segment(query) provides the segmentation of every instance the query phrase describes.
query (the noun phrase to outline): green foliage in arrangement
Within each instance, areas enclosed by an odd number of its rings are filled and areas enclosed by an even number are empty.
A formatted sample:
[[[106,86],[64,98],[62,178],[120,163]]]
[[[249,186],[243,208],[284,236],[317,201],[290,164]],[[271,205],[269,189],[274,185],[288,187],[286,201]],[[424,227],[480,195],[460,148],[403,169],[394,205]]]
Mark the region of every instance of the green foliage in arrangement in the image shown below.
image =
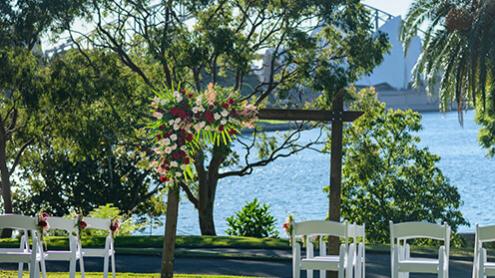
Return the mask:
[[[350,125],[346,126],[344,137],[343,191],[342,212],[342,217],[350,221],[366,224],[367,237],[373,242],[380,242],[385,243],[389,241],[389,219],[395,222],[412,221],[424,221],[440,223],[446,222],[451,226],[454,233],[459,226],[468,224],[460,212],[461,199],[456,187],[450,184],[436,164],[441,160],[437,155],[433,154],[427,149],[419,146],[420,139],[417,133],[421,128],[421,114],[411,111],[385,109],[385,104],[378,100],[374,91],[370,89],[361,91],[355,95],[355,99],[350,106],[351,110],[364,111],[364,115]]]
[[[252,202],[248,202],[240,211],[236,212],[235,216],[231,216],[226,219],[229,227],[226,232],[228,235],[241,236],[254,237],[261,238],[272,237],[277,238],[279,235],[275,225],[276,221],[274,217],[270,213],[270,208],[268,204],[263,204],[258,201],[258,199],[254,199]]]

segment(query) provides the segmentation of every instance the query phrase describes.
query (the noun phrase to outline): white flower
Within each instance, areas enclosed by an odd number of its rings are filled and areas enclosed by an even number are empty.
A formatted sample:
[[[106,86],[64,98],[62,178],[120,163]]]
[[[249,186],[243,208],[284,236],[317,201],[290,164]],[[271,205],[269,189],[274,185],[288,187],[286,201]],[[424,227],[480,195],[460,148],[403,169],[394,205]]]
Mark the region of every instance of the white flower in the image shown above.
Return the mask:
[[[180,118],[176,118],[175,121],[176,124],[178,124],[182,121],[181,120]]]
[[[202,128],[200,123],[194,125],[194,128],[197,132],[201,131]]]
[[[164,99],[160,99],[160,103],[161,105],[165,105],[169,102],[168,101]]]
[[[162,145],[168,146],[168,144],[169,146],[171,142],[170,139],[166,138],[161,140]]]
[[[177,145],[175,144],[171,146],[172,151],[173,150],[177,149]]]
[[[183,98],[181,94],[179,92],[175,91],[174,94],[175,99],[176,97],[177,102],[181,102]]]
[[[183,151],[186,151],[187,150],[187,146],[185,145],[183,145],[179,148]]]
[[[219,120],[221,117],[222,116],[218,113],[214,113],[214,118],[215,120]]]
[[[168,121],[169,126],[170,125],[172,125],[176,122],[172,119]]]
[[[177,135],[176,134],[172,134],[170,137],[170,138],[172,141],[176,141],[177,139]]]
[[[229,114],[229,112],[228,111],[224,109],[225,110],[222,110],[221,114],[223,117],[227,117]]]
[[[180,129],[180,125],[176,123],[176,124],[173,125],[174,130],[179,130]]]
[[[188,167],[186,165],[182,165],[179,167],[183,170],[184,170]]]
[[[170,147],[166,147],[164,151],[166,154],[170,154],[172,152],[172,148]]]
[[[172,161],[171,163],[170,161],[170,167],[175,168],[177,168],[179,166],[177,162],[176,161]]]
[[[198,107],[193,107],[192,110],[193,113],[196,114],[200,111],[199,110]]]
[[[220,125],[224,125],[228,122],[226,121],[228,120],[222,119],[220,123],[222,124]]]
[[[153,113],[153,116],[157,119],[161,119],[163,116],[163,114],[159,112],[154,111],[156,112]]]
[[[181,177],[182,175],[182,173],[180,172],[176,172],[175,176],[176,174],[176,177]]]

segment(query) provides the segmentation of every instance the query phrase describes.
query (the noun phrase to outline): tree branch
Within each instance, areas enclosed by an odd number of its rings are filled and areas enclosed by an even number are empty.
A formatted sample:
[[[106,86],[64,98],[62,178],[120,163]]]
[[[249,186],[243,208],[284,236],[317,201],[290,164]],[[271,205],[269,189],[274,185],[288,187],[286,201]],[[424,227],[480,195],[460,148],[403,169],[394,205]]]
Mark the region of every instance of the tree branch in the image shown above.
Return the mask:
[[[20,161],[20,159],[22,155],[26,148],[34,142],[34,138],[31,138],[23,144],[17,154],[13,164],[12,165],[10,170],[9,171],[9,176],[12,175]]]

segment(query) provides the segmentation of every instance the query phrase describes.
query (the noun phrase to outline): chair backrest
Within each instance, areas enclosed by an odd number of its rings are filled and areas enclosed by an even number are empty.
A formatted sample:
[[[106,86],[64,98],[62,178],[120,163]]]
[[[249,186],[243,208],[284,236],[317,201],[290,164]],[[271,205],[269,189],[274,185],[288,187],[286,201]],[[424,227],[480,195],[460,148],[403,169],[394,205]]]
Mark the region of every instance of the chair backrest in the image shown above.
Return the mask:
[[[6,214],[4,215],[0,215],[0,229],[6,229],[29,230],[36,230],[38,229],[37,222],[37,218],[21,215],[10,214]]]
[[[355,223],[351,224],[349,224],[349,229],[348,236],[353,238],[355,239],[359,237],[361,237],[364,242],[365,238],[365,225],[359,225]]]
[[[50,216],[47,221],[48,221],[51,230],[61,230],[65,231],[70,235],[76,230],[75,225],[76,223],[74,219],[70,219],[59,217],[52,217]]]
[[[347,222],[342,223],[331,221],[323,221],[314,220],[310,221],[306,221],[293,224],[293,236],[312,235],[323,235],[344,237],[347,238],[349,231],[349,226]]]
[[[111,219],[95,218],[85,217],[84,220],[85,221],[87,225],[87,229],[93,229],[104,230],[110,232]]]
[[[404,240],[418,238],[425,238],[444,241],[448,242],[450,237],[450,227],[445,223],[442,225],[433,223],[417,222],[407,222],[394,224],[391,220],[390,223],[390,231],[391,241],[392,245],[395,239]]]
[[[476,225],[476,239],[482,243],[484,242],[488,242],[495,241],[495,225],[493,225],[481,227],[478,225]]]

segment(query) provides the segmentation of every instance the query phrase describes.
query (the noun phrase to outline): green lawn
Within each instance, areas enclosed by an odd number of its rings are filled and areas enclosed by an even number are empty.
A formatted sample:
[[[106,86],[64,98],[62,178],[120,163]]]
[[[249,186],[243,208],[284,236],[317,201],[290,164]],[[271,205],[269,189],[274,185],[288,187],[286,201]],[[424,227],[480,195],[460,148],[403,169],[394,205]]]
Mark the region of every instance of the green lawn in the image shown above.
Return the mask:
[[[283,239],[278,239],[266,238],[264,239],[245,237],[211,236],[177,236],[176,248],[221,248],[225,247],[238,248],[252,248],[275,249],[290,249],[289,244],[287,240]],[[115,239],[115,244],[117,252],[121,249],[123,251],[137,248],[142,249],[161,249],[163,245],[163,236],[120,236]],[[55,250],[68,248],[68,238],[57,236],[55,237],[47,237],[47,241],[48,247]],[[83,236],[82,241],[83,246],[88,248],[104,246],[105,237],[98,237],[84,238]],[[19,239],[0,239],[0,248],[4,248],[19,247]]]
[[[178,274],[173,277],[184,278],[241,278],[241,276],[228,276],[206,275],[182,274]],[[152,278],[157,278],[161,276],[158,274],[147,274],[125,273],[117,273],[116,277],[121,278],[143,278],[147,277]],[[64,278],[69,277],[69,274],[66,272],[47,272],[47,278]],[[0,271],[0,277],[4,278],[17,277],[17,271]],[[103,277],[103,273],[91,272],[85,273],[85,277],[90,278],[99,278]],[[28,277],[29,273],[25,271],[23,277]],[[77,273],[76,277],[80,277],[80,273]]]

